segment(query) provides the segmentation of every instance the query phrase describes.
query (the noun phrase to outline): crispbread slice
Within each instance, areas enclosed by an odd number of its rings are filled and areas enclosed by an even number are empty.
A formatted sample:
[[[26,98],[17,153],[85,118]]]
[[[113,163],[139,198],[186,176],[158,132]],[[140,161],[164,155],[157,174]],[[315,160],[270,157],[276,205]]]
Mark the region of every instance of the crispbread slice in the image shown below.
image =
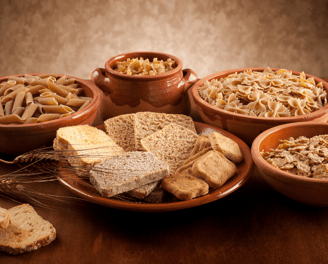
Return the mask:
[[[238,163],[242,161],[243,159],[243,155],[240,149],[238,144],[233,140],[229,138],[224,136],[221,134],[217,132],[211,132],[208,136],[213,150],[216,150],[220,152],[226,157],[232,161]]]
[[[230,178],[237,172],[237,169],[233,162],[227,159],[224,155],[217,151],[211,150],[196,160],[192,167],[192,173],[193,175],[206,181],[211,188],[216,189],[220,187]]]
[[[168,176],[169,172],[168,165],[162,161],[158,160],[152,153],[148,152],[128,152],[124,154],[96,164],[94,166],[90,171],[90,181],[103,197],[109,197],[135,189],[147,184],[158,181]]]
[[[134,151],[135,149],[134,125],[135,118],[135,114],[124,114],[126,115],[122,115],[107,119],[104,123],[106,131],[106,132],[116,143],[118,145],[121,147],[126,151]]]
[[[88,171],[92,165],[99,162],[124,153],[124,150],[115,143],[104,131],[88,125],[79,125],[77,126],[73,126],[63,127],[57,130],[56,137],[54,140],[53,148],[58,151],[61,151],[65,155],[72,166],[75,167],[78,174],[83,174],[83,172]]]
[[[181,200],[190,200],[196,197],[204,195],[208,193],[209,191],[209,185],[204,181],[189,174],[179,174],[179,173],[162,180],[162,188],[171,193],[176,197]]]
[[[175,173],[176,169],[180,167],[186,159],[188,159],[196,141],[198,137],[198,135],[190,130],[177,124],[173,123],[166,126],[161,130],[154,133],[146,137],[141,140],[141,144],[144,150],[151,152],[159,159],[166,162],[170,167],[170,174],[172,175]]]
[[[11,216],[11,223],[8,227],[4,229],[0,229],[0,251],[2,251],[15,255],[36,250],[43,246],[45,246],[52,242],[56,237],[56,231],[52,224],[45,220],[35,211],[33,207],[28,204],[23,204],[12,208],[8,210]]]
[[[156,132],[160,130],[171,123],[178,124],[196,133],[195,125],[191,117],[185,115],[179,114],[170,114],[150,112],[139,112],[135,114],[134,134],[135,138],[135,146],[136,150],[143,150],[141,143],[141,139]]]
[[[5,208],[0,208],[0,229],[5,228],[7,228],[10,223],[11,216],[8,210],[4,209]]]
[[[150,183],[140,187],[127,192],[129,195],[135,198],[142,199],[146,198],[149,194],[159,186],[160,182],[159,180],[158,182],[156,182]]]

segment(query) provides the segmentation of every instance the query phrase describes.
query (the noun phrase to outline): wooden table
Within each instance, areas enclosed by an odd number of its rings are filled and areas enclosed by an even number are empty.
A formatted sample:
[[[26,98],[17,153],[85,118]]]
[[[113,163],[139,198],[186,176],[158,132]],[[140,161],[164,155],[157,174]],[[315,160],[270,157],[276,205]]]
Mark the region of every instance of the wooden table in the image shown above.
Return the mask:
[[[89,203],[78,204],[70,202],[61,206],[61,210],[44,209],[36,206],[37,212],[44,218],[52,223],[57,231],[57,239],[49,245],[33,252],[15,256],[0,253],[0,263],[71,263],[209,263],[298,263],[328,263],[328,208],[320,208],[303,205],[281,195],[272,189],[261,177],[255,169],[251,177],[242,187],[231,194],[217,201],[198,207],[165,213],[142,213],[117,210]],[[57,182],[43,184],[38,188],[44,192],[54,193],[59,195],[74,196]],[[9,208],[16,205],[14,202],[0,197],[0,207]],[[16,166],[0,164],[0,175],[16,169]],[[5,158],[5,154],[0,157]]]

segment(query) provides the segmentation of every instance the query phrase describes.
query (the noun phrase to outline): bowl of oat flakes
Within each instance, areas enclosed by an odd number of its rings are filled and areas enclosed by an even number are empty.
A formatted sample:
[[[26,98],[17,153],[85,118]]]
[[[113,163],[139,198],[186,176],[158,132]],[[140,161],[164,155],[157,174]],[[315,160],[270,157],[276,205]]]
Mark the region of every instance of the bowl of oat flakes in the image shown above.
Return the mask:
[[[250,145],[259,134],[268,129],[282,124],[308,121],[327,122],[328,118],[328,110],[327,99],[328,83],[321,79],[303,72],[268,67],[266,68],[244,68],[224,71],[212,74],[203,78],[195,83],[192,88],[192,96],[200,116],[205,123],[216,126],[229,132],[237,136]]]
[[[328,123],[304,122],[297,122],[278,126],[267,130],[260,134],[253,142],[251,151],[253,160],[257,167],[260,174],[275,190],[288,197],[302,203],[314,206],[319,206],[324,207],[328,206]]]

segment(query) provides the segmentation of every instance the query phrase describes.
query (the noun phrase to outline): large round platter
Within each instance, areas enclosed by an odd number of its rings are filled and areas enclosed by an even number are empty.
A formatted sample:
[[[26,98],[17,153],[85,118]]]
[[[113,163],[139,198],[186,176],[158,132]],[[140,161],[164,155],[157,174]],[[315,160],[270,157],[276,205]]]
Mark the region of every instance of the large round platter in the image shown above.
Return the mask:
[[[242,140],[228,132],[219,128],[209,125],[203,123],[195,122],[195,126],[198,133],[199,133],[206,128],[211,128],[232,139],[237,142],[243,154],[244,159],[241,163],[237,164],[237,174],[231,178],[220,188],[215,190],[211,189],[209,194],[187,201],[180,201],[161,203],[157,204],[140,202],[138,203],[120,200],[112,198],[103,198],[89,182],[80,178],[76,173],[60,172],[58,178],[59,182],[70,191],[80,197],[88,201],[112,208],[132,211],[147,212],[164,212],[184,209],[203,205],[222,198],[230,194],[239,188],[248,180],[252,173],[254,164],[252,160],[250,149]],[[103,124],[97,128],[104,129]]]

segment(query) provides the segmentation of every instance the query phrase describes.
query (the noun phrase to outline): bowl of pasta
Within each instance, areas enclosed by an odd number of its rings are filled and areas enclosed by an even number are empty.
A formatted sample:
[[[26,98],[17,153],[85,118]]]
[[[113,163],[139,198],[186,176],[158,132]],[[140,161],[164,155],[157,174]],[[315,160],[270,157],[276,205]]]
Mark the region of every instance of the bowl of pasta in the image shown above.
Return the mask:
[[[100,104],[100,91],[92,82],[74,77],[57,74],[32,73],[34,74],[26,74],[10,76],[0,78],[0,153],[17,155],[45,146],[50,146],[56,135],[57,129],[64,126],[71,126],[81,124],[93,124]]]
[[[328,207],[328,124],[311,122],[298,122],[281,125],[267,130],[260,134],[254,141],[251,148],[252,158],[259,172],[269,185],[277,191],[285,196],[304,204],[315,206]]]
[[[268,129],[276,126],[288,123],[311,121],[325,123],[328,119],[328,112],[327,97],[328,83],[321,79],[303,72],[292,71],[284,69],[271,68],[246,68],[224,71],[212,74],[203,78],[195,83],[192,88],[192,97],[200,116],[204,122],[218,127],[228,131],[237,136],[250,145],[259,134]]]

